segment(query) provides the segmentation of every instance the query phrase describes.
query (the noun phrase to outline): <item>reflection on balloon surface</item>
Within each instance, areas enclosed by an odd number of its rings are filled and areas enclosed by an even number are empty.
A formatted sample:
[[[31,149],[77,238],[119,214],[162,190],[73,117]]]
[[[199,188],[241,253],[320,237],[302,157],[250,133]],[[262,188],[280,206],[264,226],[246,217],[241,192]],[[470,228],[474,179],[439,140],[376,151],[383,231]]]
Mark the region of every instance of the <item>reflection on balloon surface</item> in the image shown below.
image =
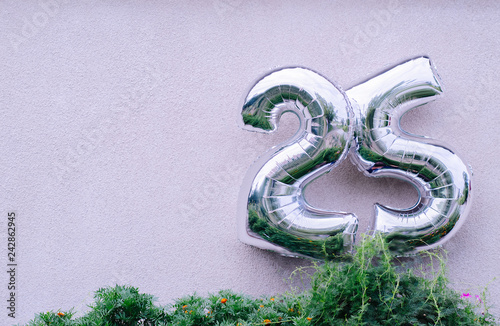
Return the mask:
[[[448,239],[462,223],[470,205],[471,173],[466,164],[451,150],[439,142],[428,138],[409,134],[400,129],[399,121],[405,112],[435,99],[442,91],[439,78],[429,59],[422,57],[408,61],[350,89],[345,93],[319,74],[304,68],[286,68],[272,72],[257,82],[246,97],[241,114],[243,129],[268,133],[277,130],[283,112],[292,112],[299,118],[300,127],[292,139],[270,150],[250,167],[240,194],[239,213],[239,237],[245,243],[278,252],[284,255],[324,258],[347,252],[352,246],[359,225],[355,214],[319,209],[307,203],[303,195],[304,188],[313,180],[330,171],[347,157],[368,177],[395,177],[411,183],[418,190],[419,198],[416,204],[406,209],[397,209],[376,204],[370,231],[385,233],[393,251],[406,252],[431,248]]]

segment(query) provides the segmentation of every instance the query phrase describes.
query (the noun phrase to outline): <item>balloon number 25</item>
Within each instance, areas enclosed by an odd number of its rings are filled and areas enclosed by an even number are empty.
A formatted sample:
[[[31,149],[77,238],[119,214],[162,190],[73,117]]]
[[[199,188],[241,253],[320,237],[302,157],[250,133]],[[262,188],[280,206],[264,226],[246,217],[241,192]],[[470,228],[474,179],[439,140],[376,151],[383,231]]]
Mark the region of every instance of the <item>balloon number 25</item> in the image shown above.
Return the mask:
[[[368,177],[393,177],[407,181],[417,189],[419,196],[416,204],[406,209],[397,209],[377,204],[370,224],[369,233],[379,232],[385,235],[391,249],[400,252],[410,252],[432,248],[449,239],[463,223],[470,205],[471,189],[471,172],[467,165],[451,150],[436,140],[407,133],[400,128],[400,118],[409,110],[433,100],[442,93],[439,77],[429,59],[420,57],[401,64],[344,92],[320,75],[308,69],[296,67],[277,70],[260,79],[251,89],[245,100],[242,111],[242,129],[269,133],[277,130],[281,114],[291,111],[299,117],[300,128],[292,139],[272,149],[254,163],[248,172],[240,194],[238,223],[240,241],[264,249],[272,250],[284,255],[323,258],[351,250],[357,232],[358,220],[355,214],[319,209],[308,204],[303,195],[304,188],[313,180],[332,170],[347,157]]]

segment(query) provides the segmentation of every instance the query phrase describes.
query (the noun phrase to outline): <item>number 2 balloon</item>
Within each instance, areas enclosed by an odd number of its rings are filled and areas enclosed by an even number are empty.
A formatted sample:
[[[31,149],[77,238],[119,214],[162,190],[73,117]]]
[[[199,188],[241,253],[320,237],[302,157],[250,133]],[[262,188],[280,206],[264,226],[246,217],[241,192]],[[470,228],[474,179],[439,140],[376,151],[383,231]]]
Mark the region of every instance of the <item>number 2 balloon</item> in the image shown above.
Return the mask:
[[[292,139],[272,149],[254,163],[247,174],[240,193],[238,217],[238,234],[241,241],[260,248],[272,250],[284,255],[308,257],[321,259],[348,251],[352,248],[358,226],[356,214],[326,210],[311,206],[303,196],[304,189],[311,181],[331,171],[347,157],[368,177],[393,177],[407,181],[417,189],[419,196],[416,204],[406,209],[398,209],[376,204],[370,226],[370,233],[383,233],[393,251],[412,252],[435,247],[450,238],[463,223],[470,205],[471,191],[471,172],[466,164],[450,149],[436,140],[407,133],[400,128],[400,118],[409,110],[434,100],[442,91],[440,80],[429,58],[419,57],[396,66],[344,92],[319,74],[308,69],[297,67],[280,69],[265,76],[252,87],[244,102],[241,114],[241,124],[244,129],[268,133],[277,130],[281,114],[291,112],[298,116],[300,123],[299,129]]]

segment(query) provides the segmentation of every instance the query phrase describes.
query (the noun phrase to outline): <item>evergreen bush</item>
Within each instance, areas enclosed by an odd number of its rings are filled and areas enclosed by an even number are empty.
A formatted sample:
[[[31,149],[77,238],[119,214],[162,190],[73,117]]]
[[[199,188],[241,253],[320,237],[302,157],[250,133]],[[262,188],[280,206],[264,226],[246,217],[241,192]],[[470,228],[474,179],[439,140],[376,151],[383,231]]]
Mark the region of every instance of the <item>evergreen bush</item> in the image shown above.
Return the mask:
[[[400,261],[389,251],[387,242],[381,235],[361,240],[351,258],[314,264],[310,289],[302,291],[294,290],[285,294],[255,299],[245,295],[226,290],[205,297],[194,294],[176,300],[170,307],[155,306],[153,296],[139,293],[137,288],[119,285],[100,289],[95,293],[95,302],[90,307],[90,311],[78,318],[72,310],[42,313],[37,315],[26,326],[63,326],[67,325],[94,326],[179,325],[183,326],[216,325],[248,326],[252,325],[309,326],[343,325],[374,326],[446,325],[451,326],[497,325],[495,317],[488,312],[485,290],[480,296],[457,292],[451,289],[445,274],[445,262],[442,254],[434,251],[424,253],[429,259],[429,272],[417,271]],[[307,269],[303,268],[293,272],[303,276]]]

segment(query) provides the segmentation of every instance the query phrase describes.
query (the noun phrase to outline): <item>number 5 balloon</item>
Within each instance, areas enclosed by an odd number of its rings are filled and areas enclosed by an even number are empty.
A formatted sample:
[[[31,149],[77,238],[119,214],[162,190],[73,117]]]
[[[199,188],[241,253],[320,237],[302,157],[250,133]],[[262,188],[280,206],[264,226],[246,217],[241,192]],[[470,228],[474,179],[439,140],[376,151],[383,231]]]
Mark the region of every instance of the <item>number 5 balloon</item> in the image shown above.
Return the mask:
[[[304,188],[313,180],[330,171],[348,156],[355,165],[368,177],[395,177],[411,183],[418,190],[419,198],[415,205],[406,209],[396,209],[377,204],[369,231],[384,233],[393,251],[408,252],[432,248],[446,241],[462,224],[470,206],[471,173],[467,165],[451,150],[439,142],[422,136],[411,135],[400,128],[400,118],[409,110],[433,100],[442,92],[439,78],[428,58],[420,57],[401,64],[349,90],[345,93],[319,74],[304,68],[286,68],[268,74],[253,86],[245,100],[241,116],[242,128],[253,131],[272,132],[277,129],[280,117],[284,112],[293,112],[299,117],[300,128],[292,139],[270,150],[249,169],[240,193],[238,224],[240,240],[254,246],[275,251],[284,255],[323,258],[349,250],[352,246],[357,230],[358,221],[355,214],[323,210],[310,206],[303,197]]]

